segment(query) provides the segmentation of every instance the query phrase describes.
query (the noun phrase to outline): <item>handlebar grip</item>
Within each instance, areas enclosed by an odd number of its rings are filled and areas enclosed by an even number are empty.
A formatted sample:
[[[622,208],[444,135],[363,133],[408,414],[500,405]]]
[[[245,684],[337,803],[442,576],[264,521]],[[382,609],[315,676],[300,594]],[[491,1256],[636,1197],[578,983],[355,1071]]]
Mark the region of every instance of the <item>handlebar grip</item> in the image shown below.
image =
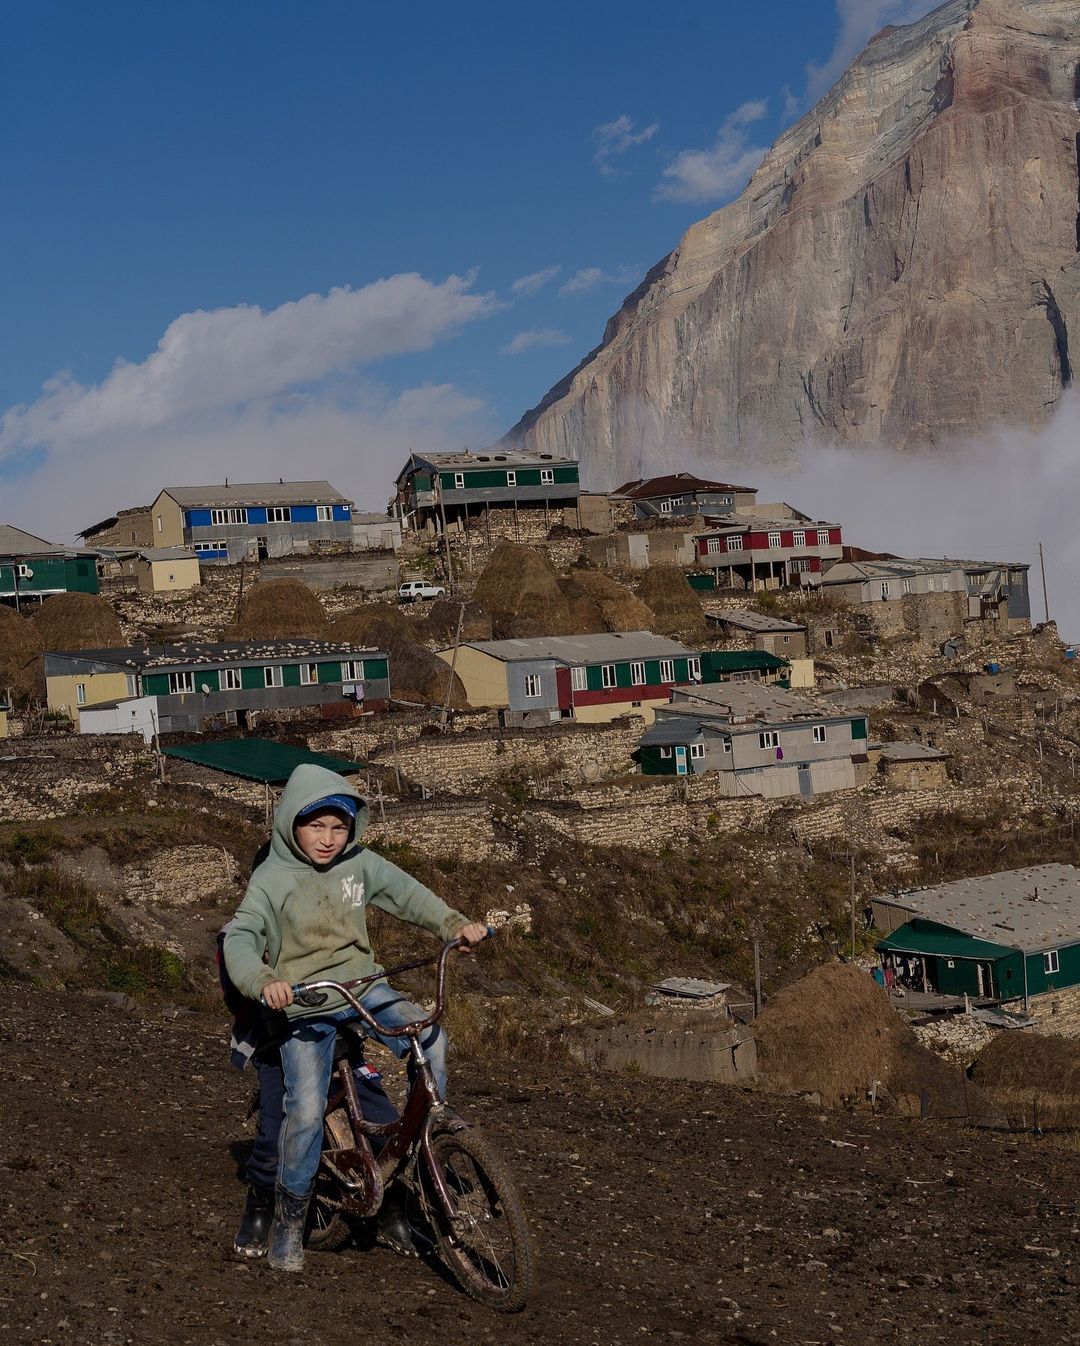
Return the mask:
[[[292,989],[295,1002],[307,1007],[317,1007],[323,1005],[329,998],[328,993],[320,991],[307,990],[301,985],[294,985]]]

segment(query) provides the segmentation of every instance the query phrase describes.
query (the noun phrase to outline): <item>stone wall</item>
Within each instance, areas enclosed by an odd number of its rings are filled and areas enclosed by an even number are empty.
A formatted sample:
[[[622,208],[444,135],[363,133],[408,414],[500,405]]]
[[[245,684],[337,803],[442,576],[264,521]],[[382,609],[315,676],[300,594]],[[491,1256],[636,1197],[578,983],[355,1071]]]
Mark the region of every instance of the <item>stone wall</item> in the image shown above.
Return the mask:
[[[154,759],[139,735],[84,736],[51,734],[25,737],[4,743],[5,751],[0,758],[0,822],[29,821],[64,816],[76,809],[83,798],[114,786],[124,785],[141,776],[151,783],[156,779]]]
[[[400,569],[393,552],[372,552],[361,554],[349,554],[324,557],[289,558],[262,564],[259,569],[259,582],[285,578],[298,580],[314,590],[319,591],[350,585],[372,592],[396,590],[400,582]]]
[[[491,805],[483,801],[465,800],[444,803],[392,804],[387,806],[384,817],[375,816],[367,828],[365,840],[370,841],[385,838],[397,844],[404,844],[430,855],[467,858],[473,860],[512,855],[513,845],[498,840]]]

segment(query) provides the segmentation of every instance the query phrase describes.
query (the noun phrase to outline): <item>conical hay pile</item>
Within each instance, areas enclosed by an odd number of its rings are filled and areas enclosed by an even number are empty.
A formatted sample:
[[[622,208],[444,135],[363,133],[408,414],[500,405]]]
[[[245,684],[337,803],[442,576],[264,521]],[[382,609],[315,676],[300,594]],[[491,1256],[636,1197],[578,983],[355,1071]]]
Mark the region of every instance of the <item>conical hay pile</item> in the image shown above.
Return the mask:
[[[968,1084],[962,1073],[923,1047],[908,1024],[891,1008],[887,995],[867,973],[851,965],[830,964],[818,968],[772,997],[754,1026],[760,1069],[769,1088],[781,1093],[816,1093],[827,1107],[866,1100],[874,1081],[878,1082],[877,1098],[905,1115],[919,1115],[921,1090],[926,1089],[932,1117],[990,1117],[995,1111],[980,1091]]]
[[[415,639],[416,626],[395,607],[384,604],[373,604],[358,608],[337,618],[330,628],[330,639],[386,650],[389,656],[391,695],[397,699],[435,705],[443,705],[450,678],[450,666]],[[450,702],[452,708],[468,708],[468,702],[461,680],[454,676]]]
[[[430,603],[423,629],[424,639],[442,646],[452,644],[456,634],[461,606],[458,601],[450,599],[437,599]],[[492,640],[492,621],[490,615],[474,601],[465,602],[465,609],[461,632],[462,641]]]
[[[230,637],[243,639],[310,638],[326,638],[329,623],[321,602],[314,592],[298,580],[284,578],[260,582],[246,592],[241,603],[238,621],[229,631]]]
[[[680,636],[684,638],[704,639],[708,630],[699,599],[682,570],[675,566],[656,566],[643,572],[638,588],[638,597],[655,615],[650,629],[660,634]]]
[[[575,624],[575,633],[624,632],[653,629],[653,614],[628,588],[602,572],[580,568],[559,581],[559,586],[568,603],[572,620]]]
[[[560,589],[557,573],[545,553],[511,542],[503,542],[495,550],[474,588],[473,601],[491,615],[494,637],[500,639],[575,634],[568,603]]]
[[[1032,1124],[1074,1127],[1080,1126],[1080,1040],[1016,1031],[1001,1031],[980,1054],[971,1069],[971,1076],[975,1083],[1007,1117]]]
[[[33,618],[33,625],[43,651],[116,648],[126,645],[117,615],[106,599],[99,595],[79,593],[63,593],[47,599]]]
[[[18,703],[40,693],[40,639],[31,621],[4,604],[0,604],[0,700],[10,692]]]

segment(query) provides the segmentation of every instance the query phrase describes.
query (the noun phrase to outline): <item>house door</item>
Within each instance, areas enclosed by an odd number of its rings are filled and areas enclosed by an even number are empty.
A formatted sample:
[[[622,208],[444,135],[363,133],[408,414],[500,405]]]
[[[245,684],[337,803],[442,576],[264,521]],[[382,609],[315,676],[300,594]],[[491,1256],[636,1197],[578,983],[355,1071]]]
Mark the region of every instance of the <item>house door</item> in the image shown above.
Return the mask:
[[[686,775],[688,771],[687,762],[687,750],[685,746],[675,746],[675,753],[676,775]]]
[[[994,994],[993,985],[992,968],[990,964],[976,963],[978,994],[979,998],[991,998]]]
[[[812,797],[814,792],[813,789],[810,766],[806,763],[802,763],[798,765],[798,779],[800,795],[804,797]]]
[[[257,558],[259,562],[263,562],[269,559],[268,544],[268,538],[264,536],[260,536],[256,538],[257,552]]]

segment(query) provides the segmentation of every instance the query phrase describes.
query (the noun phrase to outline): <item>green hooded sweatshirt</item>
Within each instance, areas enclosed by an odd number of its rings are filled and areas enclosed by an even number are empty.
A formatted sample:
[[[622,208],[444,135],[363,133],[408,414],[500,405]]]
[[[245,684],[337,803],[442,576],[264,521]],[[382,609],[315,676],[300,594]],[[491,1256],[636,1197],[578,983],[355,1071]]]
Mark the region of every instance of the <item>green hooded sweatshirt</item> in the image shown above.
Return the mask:
[[[438,896],[389,861],[358,844],[368,819],[368,810],[357,790],[344,778],[324,768],[305,764],[293,770],[275,813],[270,855],[254,870],[245,895],[224,939],[224,958],[230,978],[241,992],[257,1001],[265,985],[278,978],[291,984],[318,979],[348,981],[382,971],[374,959],[366,922],[366,909],[371,904],[449,941],[470,919],[447,906]],[[355,827],[345,850],[329,865],[317,868],[304,854],[294,837],[295,818],[305,807],[333,794],[352,796],[359,804]],[[322,1014],[344,1007],[342,997],[334,995],[315,1011],[295,1004],[286,1011],[291,1018]]]

